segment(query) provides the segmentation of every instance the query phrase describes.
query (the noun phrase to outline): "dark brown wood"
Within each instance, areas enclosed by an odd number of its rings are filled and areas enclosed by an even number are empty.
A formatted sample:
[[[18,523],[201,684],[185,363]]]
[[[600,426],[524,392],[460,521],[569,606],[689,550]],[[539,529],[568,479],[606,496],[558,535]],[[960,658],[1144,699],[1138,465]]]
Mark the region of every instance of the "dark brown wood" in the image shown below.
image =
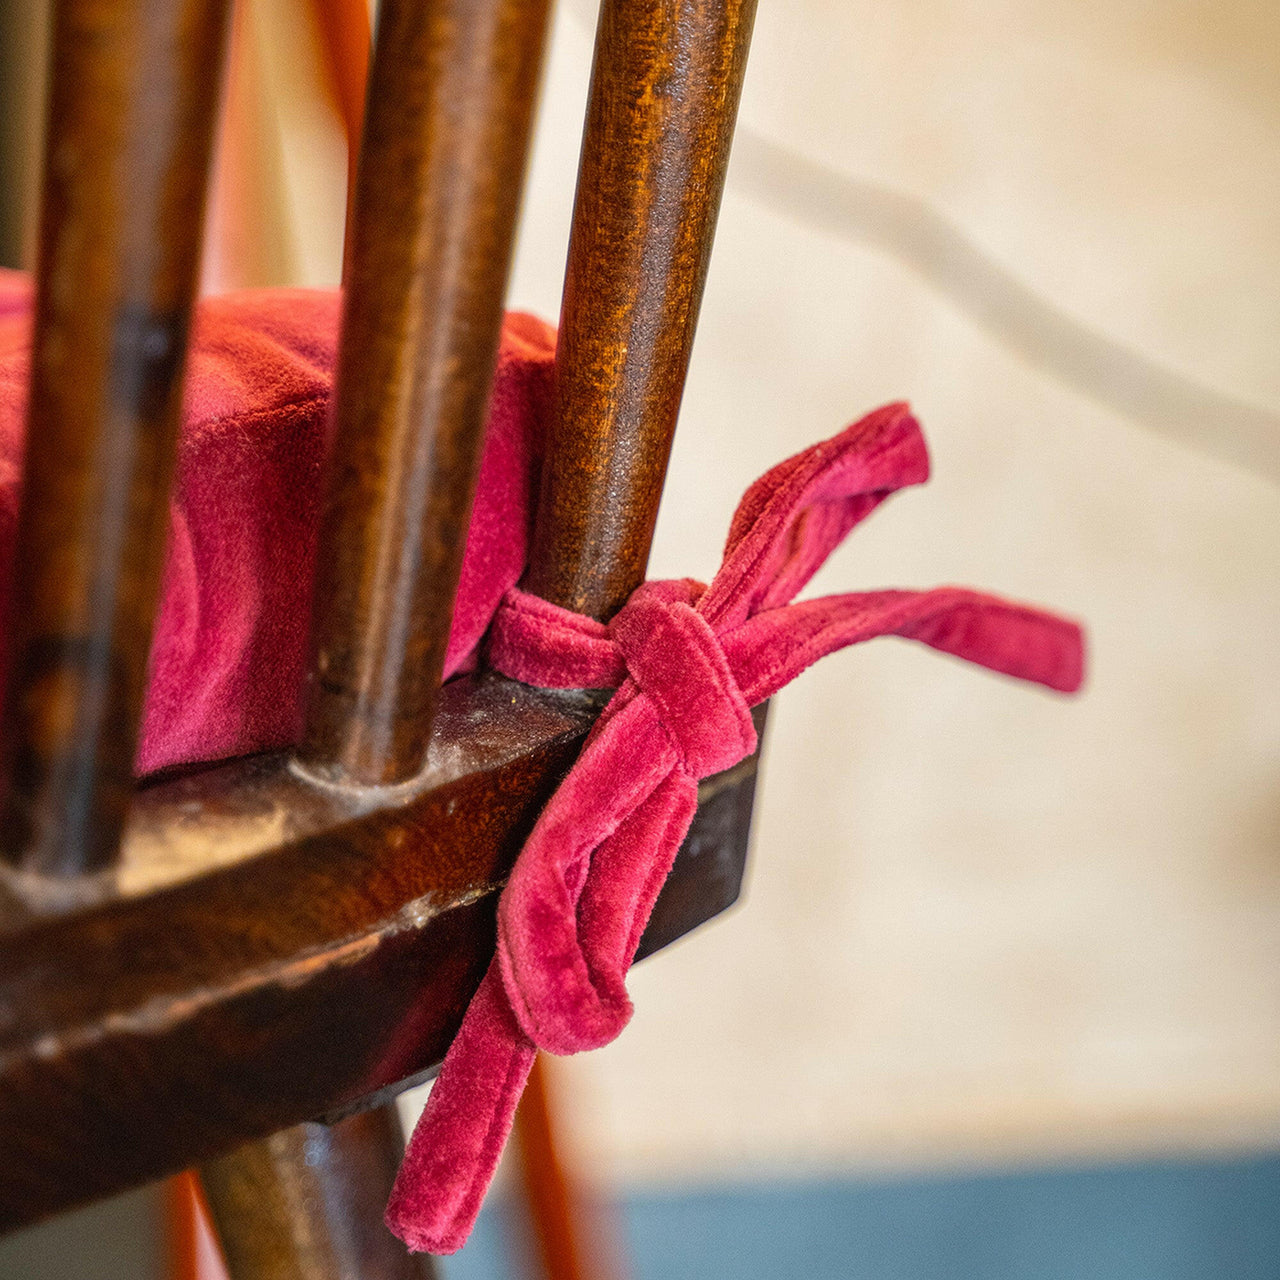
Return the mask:
[[[336,434],[317,572],[314,659],[303,761],[317,774],[364,786],[404,782],[422,769],[470,513],[546,27],[547,0],[382,0],[365,128],[336,394]]]
[[[0,911],[0,1231],[189,1166],[292,1124],[378,1104],[437,1066],[494,951],[493,914],[504,877],[543,804],[575,757],[596,710],[591,704],[489,676],[450,682],[441,697],[426,775],[416,785],[388,795],[315,785],[277,756],[236,763],[142,789],[135,799],[120,861],[98,902],[33,920],[16,893],[29,886],[12,878]],[[745,859],[746,821],[725,817],[750,805],[755,759],[702,784],[699,799],[720,839],[742,840],[740,847],[712,851],[697,818],[641,948],[644,955],[720,911],[735,899]],[[691,852],[698,870],[689,876],[680,869]]]
[[[755,0],[602,0],[556,351],[556,413],[548,443],[526,587],[550,601],[603,620],[612,616],[643,581],[705,283],[754,17]],[[521,1173],[542,1274],[550,1280],[572,1280],[609,1273],[609,1258],[587,1243],[589,1212],[561,1165],[541,1062],[535,1062],[515,1123]],[[710,901],[736,899],[742,869],[719,868],[715,846],[737,842],[745,851],[752,799],[731,782],[729,772],[716,795],[700,795],[700,821],[692,831],[644,938],[642,950],[679,936],[682,910],[671,907],[693,890]],[[698,871],[685,880],[690,854]],[[704,821],[717,835],[702,834]]]
[[[403,1139],[393,1106],[355,1115],[331,1127],[313,1122],[286,1129],[203,1166],[200,1174],[230,1280],[433,1280],[439,1273],[430,1256],[410,1254],[383,1224],[383,1215],[403,1149]]]
[[[423,770],[472,500],[548,14],[547,0],[383,0],[345,267],[346,304],[336,392],[335,435],[314,608],[314,654],[305,743],[299,755],[311,772],[332,782],[374,785],[405,782]],[[345,1120],[331,1130],[312,1124],[283,1130],[206,1166],[203,1173],[233,1280],[403,1280],[435,1274],[429,1260],[413,1260],[380,1220],[398,1160],[401,1139],[389,1106]],[[350,145],[358,145],[359,112],[348,85],[344,103]],[[350,48],[343,46],[332,59],[360,79]],[[488,816],[473,815],[479,844]],[[353,24],[327,21],[337,35]],[[327,18],[344,17],[329,0]]]
[[[127,804],[156,592],[167,523],[167,496],[203,219],[204,197],[226,21],[226,0],[62,0],[56,4],[25,477],[19,521],[5,731],[9,787],[0,830],[5,856],[28,872],[59,876],[94,870],[113,861]]]
[[[707,271],[755,10],[755,0],[604,0],[600,17],[562,308],[557,364],[557,415],[549,443],[527,586],[549,600],[602,619],[614,613],[643,579]]]
[[[100,42],[104,63],[63,50],[64,72],[84,60],[86,92],[105,95],[107,128],[67,90],[60,131],[106,151],[51,150],[33,424],[74,450],[65,480],[39,434],[21,541],[14,792],[7,823],[19,834],[20,868],[0,868],[0,1231],[147,1180],[325,1114],[332,1121],[374,1106],[435,1070],[493,953],[493,910],[509,867],[541,807],[574,758],[600,704],[484,676],[437,687],[470,501],[546,20],[546,0],[383,0],[339,375],[334,464],[318,579],[314,677],[301,761],[275,755],[172,778],[136,795],[120,859],[112,858],[126,800],[199,225],[168,231],[177,214],[198,207],[208,133],[194,137],[191,58],[217,65],[195,0],[65,0],[59,48]],[[606,0],[566,292],[561,398],[532,581],[550,597],[603,616],[619,605],[642,575],[705,272],[750,25],[750,0],[662,7],[652,0]],[[645,955],[729,905],[739,892],[756,759],[702,785],[700,811],[640,948]],[[297,1131],[277,1138],[276,1189],[307,1176]],[[82,268],[91,297],[83,315],[67,302]],[[61,888],[39,873],[107,868]],[[58,334],[88,352],[71,373]],[[367,1132],[341,1159],[371,1159]],[[81,226],[83,264],[64,237]],[[86,222],[86,190],[106,201]]]

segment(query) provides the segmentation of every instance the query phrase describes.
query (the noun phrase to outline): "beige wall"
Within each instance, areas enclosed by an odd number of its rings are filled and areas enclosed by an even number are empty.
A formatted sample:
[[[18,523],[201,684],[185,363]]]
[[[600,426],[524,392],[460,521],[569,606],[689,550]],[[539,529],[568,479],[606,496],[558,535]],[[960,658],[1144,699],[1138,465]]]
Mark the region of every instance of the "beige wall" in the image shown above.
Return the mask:
[[[1280,367],[1273,352],[1280,329],[1280,9],[1264,0],[905,0],[764,0],[748,79],[739,157],[731,178],[653,562],[655,572],[711,574],[736,496],[763,469],[888,398],[910,397],[930,431],[937,479],[882,511],[833,561],[818,589],[966,582],[1053,603],[1088,620],[1094,648],[1091,686],[1075,704],[1030,691],[888,640],[829,660],[775,702],[746,904],[635,975],[636,1021],[615,1047],[563,1066],[576,1143],[610,1177],[692,1177],[792,1165],[840,1166],[1272,1143],[1280,1136]],[[513,304],[556,315],[590,51],[588,0],[564,0],[557,25],[513,290]],[[290,272],[301,283],[337,280],[343,173],[331,115],[290,115],[279,92],[262,117],[262,179],[295,227]],[[768,163],[769,142],[856,184],[845,207],[802,191]],[[299,27],[283,70],[248,72],[247,97],[303,76],[311,36]],[[280,46],[283,9],[266,3],[249,24],[256,50]],[[1248,457],[1262,477],[1220,459]]]
[[[690,1177],[791,1165],[834,1167],[1274,1143],[1280,1132],[1280,500],[1277,485],[1155,434],[1015,356],[982,326],[897,258],[779,215],[754,171],[731,178],[652,567],[659,573],[711,573],[736,496],[765,467],[887,398],[910,397],[929,430],[937,478],[859,531],[817,584],[820,590],[962,581],[1053,603],[1088,619],[1094,651],[1090,688],[1075,704],[1026,690],[890,640],[831,659],[776,699],[747,900],[737,912],[634,974],[635,1021],[616,1046],[563,1066],[577,1142],[611,1177]],[[923,198],[1022,280],[1089,327],[1209,388],[1261,406],[1280,407],[1280,147],[1280,10],[1265,2],[796,1],[762,5],[741,118],[748,129],[847,175]],[[555,314],[589,52],[580,4],[567,4],[558,23],[513,302]],[[1230,451],[1214,412],[1185,414],[1203,446]],[[1263,464],[1274,463],[1280,428],[1261,412]],[[1143,385],[1144,370],[1118,351],[1112,366]]]

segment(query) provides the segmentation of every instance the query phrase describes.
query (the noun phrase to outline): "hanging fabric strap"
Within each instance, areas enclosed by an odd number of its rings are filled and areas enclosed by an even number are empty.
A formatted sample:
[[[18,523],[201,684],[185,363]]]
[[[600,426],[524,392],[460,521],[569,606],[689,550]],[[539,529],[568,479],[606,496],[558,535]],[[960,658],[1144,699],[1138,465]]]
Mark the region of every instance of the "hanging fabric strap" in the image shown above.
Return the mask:
[[[928,456],[920,427],[905,405],[890,405],[771,470],[747,490],[732,523],[722,566],[708,587],[692,580],[648,581],[607,625],[512,588],[499,606],[490,635],[489,660],[497,670],[524,683],[548,688],[616,688],[577,761],[546,807],[525,844],[499,903],[497,954],[465,1016],[407,1151],[388,1210],[387,1223],[412,1249],[451,1253],[465,1242],[501,1153],[537,1047],[563,1055],[599,1047],[615,1039],[632,1015],[625,979],[648,918],[696,810],[698,780],[733,766],[756,750],[750,708],[772,695],[820,657],[879,635],[903,636],[1011,676],[1072,693],[1083,680],[1083,636],[1078,625],[1047,613],[961,588],[854,593],[791,603],[845,535],[894,491],[928,479]]]

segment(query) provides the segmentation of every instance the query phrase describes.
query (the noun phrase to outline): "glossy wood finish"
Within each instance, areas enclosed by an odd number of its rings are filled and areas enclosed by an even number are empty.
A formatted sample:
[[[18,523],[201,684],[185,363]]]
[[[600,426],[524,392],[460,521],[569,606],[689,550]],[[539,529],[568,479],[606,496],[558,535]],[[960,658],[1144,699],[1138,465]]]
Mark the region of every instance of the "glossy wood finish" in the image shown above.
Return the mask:
[[[414,787],[387,796],[313,785],[277,756],[236,763],[142,789],[135,800],[120,865],[101,901],[33,919],[10,887],[0,915],[0,1231],[186,1167],[286,1126],[378,1105],[437,1066],[494,951],[493,912],[508,869],[549,794],[574,759],[597,708],[491,676],[450,682],[440,700],[427,775]],[[641,948],[645,955],[730,905],[742,877],[755,759],[702,784],[699,812]]]
[[[361,785],[399,784],[423,767],[471,507],[546,27],[547,0],[383,0],[369,94],[336,393],[336,432],[316,584],[314,663],[302,760],[318,775]]]
[[[675,22],[653,7],[644,28],[632,28],[636,6],[605,4],[587,129],[563,322],[579,340],[558,368],[561,418],[551,456],[562,481],[613,536],[591,547],[592,558],[562,543],[564,485],[551,481],[543,492],[542,546],[532,579],[540,590],[539,566],[590,574],[598,598],[557,597],[607,617],[642,579],[707,263],[740,83],[750,17],[721,10],[722,28],[705,12],[682,14]],[[437,680],[459,561],[465,509],[426,506],[426,565],[385,566],[378,594],[326,603],[327,583],[317,595],[322,628],[306,760],[360,783],[396,782],[416,772],[430,708],[419,685],[406,682],[402,665],[412,661]],[[363,420],[378,403],[375,381],[364,380],[349,396],[340,388],[338,456],[343,462],[336,503],[355,503],[334,524],[327,555],[359,538],[387,540],[385,503],[417,512],[414,492],[396,491],[395,457],[423,442],[396,443],[389,477],[385,450]],[[536,1067],[516,1125],[544,1273],[553,1280],[576,1280],[600,1271],[590,1265],[555,1146],[540,1073]],[[302,1238],[328,1237],[329,1209],[343,1198],[343,1181],[300,1166],[298,1151],[312,1140],[302,1127],[251,1145],[214,1165],[207,1185],[289,1185],[298,1177],[312,1189],[310,1209],[280,1205]],[[417,488],[437,484],[440,503],[464,475],[466,445],[479,426],[472,383],[459,400],[435,399],[435,420],[405,422],[405,400],[384,402],[378,421],[401,438],[418,429],[441,452],[460,434],[465,446],[451,474],[419,475]],[[300,1242],[289,1255],[262,1245],[275,1238],[243,1197],[220,1215],[233,1239],[248,1236],[245,1257],[232,1270],[234,1280],[289,1280],[308,1272],[308,1251]],[[342,369],[366,371],[358,297],[348,312]],[[362,275],[367,195],[360,189],[349,280],[374,290]],[[332,698],[334,635],[350,646],[343,697]],[[436,378],[474,375],[481,353],[475,344]],[[375,133],[366,147],[366,172],[388,172]],[[606,279],[622,284],[622,297],[602,295],[592,274],[607,264]],[[350,565],[334,560],[336,585],[361,586]],[[632,354],[601,371],[588,365],[600,351]],[[451,531],[455,554],[450,561],[431,540]],[[458,315],[476,314],[476,298],[458,294]],[[621,226],[630,238],[630,256],[610,241]],[[468,228],[442,198],[434,212]],[[441,582],[427,610],[413,598]],[[352,1201],[343,1217],[360,1217],[372,1207]],[[392,220],[375,230],[395,250]],[[375,113],[383,101],[376,70],[371,100]],[[630,99],[636,110],[628,122],[617,107]],[[617,408],[614,422],[600,415],[602,403]],[[405,544],[404,524],[393,526],[397,547]],[[358,453],[359,442],[371,440],[375,456]],[[602,210],[621,219],[615,226],[602,225]],[[614,325],[602,328],[602,311],[612,308]],[[637,198],[646,212],[629,227]],[[518,157],[497,154],[497,171]],[[637,316],[649,332],[636,343]],[[392,208],[387,217],[404,222],[405,210]],[[348,706],[353,687],[364,697]],[[506,258],[495,261],[505,280]]]
[[[62,0],[56,5],[25,478],[18,532],[9,682],[4,733],[9,778],[1,832],[5,856],[31,874],[60,876],[92,871],[112,863],[125,814],[168,511],[167,497],[203,218],[204,197],[226,20],[226,0]]]
[[[359,183],[354,161],[344,277],[348,291],[338,383],[334,458],[315,610],[316,650],[304,757],[308,768],[334,780],[367,784],[401,783],[422,770],[456,589],[494,360],[547,16],[546,4],[383,1]],[[400,1135],[386,1106],[328,1129],[306,1124],[248,1145],[203,1169],[233,1280],[398,1279],[431,1274],[429,1261],[414,1262],[381,1224],[397,1161]],[[363,0],[316,0],[352,155],[359,146],[368,32]]]
[[[433,1280],[439,1273],[430,1256],[410,1254],[383,1224],[383,1215],[404,1147],[394,1108],[387,1107],[353,1116],[332,1126],[314,1123],[295,1126],[203,1166],[201,1177],[231,1280]]]
[[[643,579],[707,271],[754,15],[755,0],[604,0],[601,10],[561,316],[557,367],[557,414],[544,467],[540,509],[527,586],[543,598],[602,619],[613,614]]]

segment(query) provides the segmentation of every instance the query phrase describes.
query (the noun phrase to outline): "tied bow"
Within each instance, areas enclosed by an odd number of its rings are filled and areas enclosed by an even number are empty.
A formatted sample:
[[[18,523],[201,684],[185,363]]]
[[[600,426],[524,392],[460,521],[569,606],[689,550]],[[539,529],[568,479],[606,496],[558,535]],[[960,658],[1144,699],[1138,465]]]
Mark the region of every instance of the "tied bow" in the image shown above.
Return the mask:
[[[857,593],[790,603],[846,534],[895,490],[928,479],[928,457],[921,430],[905,405],[891,405],[774,468],[750,487],[734,515],[722,567],[708,587],[688,579],[645,583],[607,625],[512,589],[497,610],[490,637],[490,664],[528,685],[558,688],[617,688],[575,764],[542,813],[517,862],[499,904],[497,954],[470,1005],[408,1148],[387,1212],[388,1226],[414,1249],[447,1254],[464,1244],[497,1163],[537,1049],[564,1054],[602,1046],[617,1036],[632,1015],[624,981],[654,903],[695,812],[698,780],[730,767],[755,751],[756,736],[749,711],[822,656],[886,633],[907,637],[1006,674],[1072,693],[1083,680],[1083,641],[1080,628],[1064,619],[961,588]]]

